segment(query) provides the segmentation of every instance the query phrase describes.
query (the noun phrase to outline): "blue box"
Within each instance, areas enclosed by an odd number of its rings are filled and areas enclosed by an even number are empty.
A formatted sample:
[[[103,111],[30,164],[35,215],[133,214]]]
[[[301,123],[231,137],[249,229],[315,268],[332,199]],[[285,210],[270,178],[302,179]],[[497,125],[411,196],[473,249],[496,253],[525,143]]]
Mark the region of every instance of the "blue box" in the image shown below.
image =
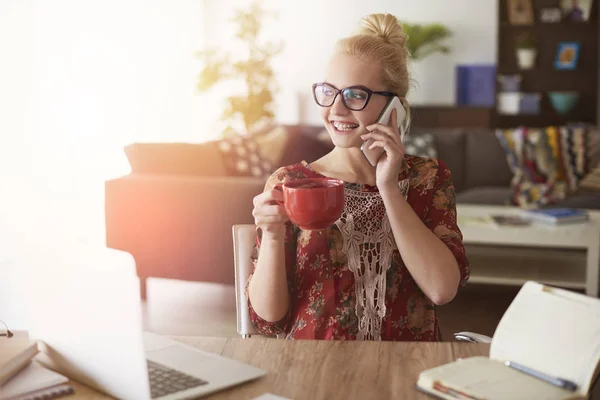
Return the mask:
[[[460,106],[494,107],[496,100],[496,65],[491,65],[481,64],[479,65],[460,65],[456,67],[457,86],[456,89],[456,104]]]

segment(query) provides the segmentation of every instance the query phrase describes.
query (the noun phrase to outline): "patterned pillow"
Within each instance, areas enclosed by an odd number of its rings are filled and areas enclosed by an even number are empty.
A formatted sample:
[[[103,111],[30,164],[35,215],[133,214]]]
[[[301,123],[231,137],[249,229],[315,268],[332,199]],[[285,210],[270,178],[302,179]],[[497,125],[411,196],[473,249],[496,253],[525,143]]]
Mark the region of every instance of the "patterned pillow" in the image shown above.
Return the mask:
[[[533,208],[543,205],[553,203],[566,196],[566,184],[564,170],[561,158],[559,130],[553,127],[539,129],[519,127],[515,129],[497,130],[496,135],[506,154],[509,165],[514,174],[511,184],[513,190],[512,203],[522,207]]]
[[[581,187],[585,189],[596,191],[600,191],[600,163],[598,166],[591,171],[581,182]]]
[[[578,189],[580,182],[589,170],[587,152],[589,148],[588,143],[588,130],[583,127],[560,127],[561,153],[565,172],[565,176],[568,190],[572,192]]]
[[[228,176],[249,176],[263,178],[268,178],[274,170],[273,165],[266,159],[262,155],[258,144],[253,139],[240,136],[237,136],[232,138],[224,139],[218,142],[218,147],[222,156]]]
[[[437,150],[435,146],[435,139],[433,135],[429,133],[421,133],[423,134],[411,135],[406,135],[404,138],[404,145],[406,150],[406,154],[422,157],[429,158],[437,158]]]

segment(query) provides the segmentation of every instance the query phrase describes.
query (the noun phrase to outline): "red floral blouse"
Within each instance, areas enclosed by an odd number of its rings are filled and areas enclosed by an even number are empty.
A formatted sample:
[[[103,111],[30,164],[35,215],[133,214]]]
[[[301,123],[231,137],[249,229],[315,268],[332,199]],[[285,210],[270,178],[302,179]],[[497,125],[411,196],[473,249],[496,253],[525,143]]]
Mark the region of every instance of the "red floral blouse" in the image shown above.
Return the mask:
[[[304,231],[289,221],[286,225],[285,247],[287,276],[290,295],[290,308],[284,318],[276,322],[268,322],[258,316],[248,301],[251,320],[258,330],[268,335],[283,334],[289,339],[385,340],[410,341],[441,341],[435,305],[421,290],[408,271],[396,246],[381,196],[375,186],[345,182],[345,213],[330,229],[321,231]],[[427,227],[443,241],[455,256],[460,270],[460,286],[464,286],[469,276],[469,265],[456,219],[455,194],[450,171],[441,160],[405,155],[405,169],[399,174],[399,185],[408,202]],[[267,181],[266,190],[278,183],[308,177],[324,177],[303,162],[278,169]],[[261,232],[258,228],[257,244],[254,261],[260,249]]]

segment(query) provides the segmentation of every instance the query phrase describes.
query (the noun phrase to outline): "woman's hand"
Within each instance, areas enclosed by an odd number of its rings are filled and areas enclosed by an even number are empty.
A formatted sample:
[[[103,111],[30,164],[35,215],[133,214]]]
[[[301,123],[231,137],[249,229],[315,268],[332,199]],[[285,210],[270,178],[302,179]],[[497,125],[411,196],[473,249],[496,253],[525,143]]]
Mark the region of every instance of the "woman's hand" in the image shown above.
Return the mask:
[[[254,207],[252,213],[255,221],[255,225],[262,229],[263,233],[267,233],[274,236],[282,232],[282,228],[289,219],[284,207],[279,202],[283,201],[283,192],[275,187],[256,196],[253,201]]]
[[[390,188],[398,188],[398,176],[401,170],[405,151],[404,145],[402,144],[397,124],[397,111],[394,109],[391,114],[391,121],[390,125],[379,124],[377,123],[366,127],[370,132],[360,137],[364,140],[374,139],[374,141],[369,148],[379,147],[383,148],[384,152],[377,163],[376,170],[376,184],[380,191]]]

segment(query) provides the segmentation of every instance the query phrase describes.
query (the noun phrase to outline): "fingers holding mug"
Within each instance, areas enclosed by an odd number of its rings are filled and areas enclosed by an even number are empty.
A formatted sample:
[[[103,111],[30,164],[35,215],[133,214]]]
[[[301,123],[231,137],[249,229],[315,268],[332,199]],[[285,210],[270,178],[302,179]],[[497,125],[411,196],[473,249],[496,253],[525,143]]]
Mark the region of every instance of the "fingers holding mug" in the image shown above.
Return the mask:
[[[255,221],[255,225],[267,232],[278,232],[289,219],[283,205],[284,203],[283,197],[282,184],[277,184],[272,188],[255,197],[254,202],[254,208],[252,213]]]

